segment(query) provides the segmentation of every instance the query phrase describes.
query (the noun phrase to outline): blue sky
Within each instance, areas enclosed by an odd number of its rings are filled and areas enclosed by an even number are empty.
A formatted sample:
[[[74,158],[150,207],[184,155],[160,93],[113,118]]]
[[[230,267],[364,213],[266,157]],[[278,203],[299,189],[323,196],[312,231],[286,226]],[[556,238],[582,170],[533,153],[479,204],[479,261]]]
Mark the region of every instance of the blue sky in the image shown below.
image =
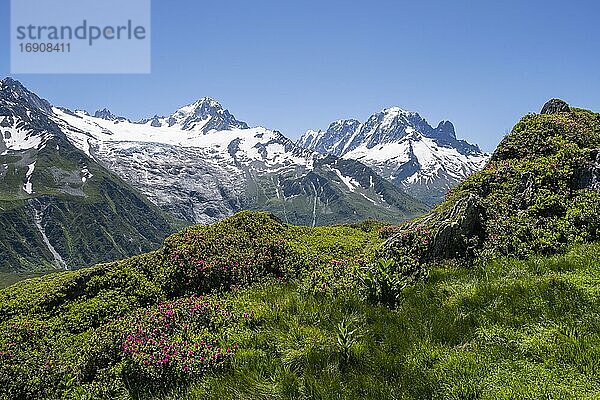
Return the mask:
[[[183,105],[203,96],[213,96],[241,120],[279,130],[295,139],[307,129],[326,128],[331,121],[342,118],[366,119],[372,113],[393,105],[418,112],[433,124],[447,118],[456,125],[458,135],[491,151],[523,113],[537,112],[550,97],[561,97],[573,105],[600,111],[600,27],[597,21],[600,14],[600,4],[595,1],[386,1],[248,1],[178,1],[154,0],[152,14],[152,73],[148,75],[15,75],[27,86],[56,105],[93,110],[107,106],[115,113],[135,119],[156,114],[168,114]],[[9,76],[9,0],[0,0],[0,76]]]

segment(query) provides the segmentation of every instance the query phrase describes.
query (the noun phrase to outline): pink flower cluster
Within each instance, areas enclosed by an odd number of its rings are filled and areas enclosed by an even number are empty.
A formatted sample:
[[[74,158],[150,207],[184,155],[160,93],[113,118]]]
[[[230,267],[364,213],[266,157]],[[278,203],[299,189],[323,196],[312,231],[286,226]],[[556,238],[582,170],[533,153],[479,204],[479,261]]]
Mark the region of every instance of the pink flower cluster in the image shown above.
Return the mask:
[[[211,302],[201,296],[192,296],[185,298],[160,304],[156,310],[147,311],[134,317],[132,321],[126,321],[133,324],[132,328],[124,337],[121,347],[124,354],[146,375],[161,375],[167,373],[183,374],[202,373],[210,369],[220,367],[233,352],[234,348],[220,348],[211,341],[210,329],[221,322],[231,318],[231,314],[217,303]]]

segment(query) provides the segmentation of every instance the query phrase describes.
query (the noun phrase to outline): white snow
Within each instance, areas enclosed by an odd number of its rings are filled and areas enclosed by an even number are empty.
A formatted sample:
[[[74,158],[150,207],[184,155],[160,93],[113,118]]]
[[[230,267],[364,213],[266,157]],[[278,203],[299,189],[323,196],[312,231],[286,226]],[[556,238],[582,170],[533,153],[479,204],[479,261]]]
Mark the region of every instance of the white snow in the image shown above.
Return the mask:
[[[342,157],[348,159],[353,159],[361,161],[374,163],[375,162],[386,162],[393,159],[401,163],[409,160],[408,154],[409,142],[401,142],[399,143],[387,143],[384,145],[379,145],[370,149],[364,144],[349,152]]]
[[[387,179],[393,179],[394,172],[411,158],[411,150],[422,169],[405,180],[405,184],[429,184],[438,178],[443,174],[447,175],[457,181],[462,179],[476,171],[480,170],[488,159],[488,155],[484,154],[478,155],[464,155],[454,148],[440,146],[432,139],[424,136],[416,131],[412,131],[400,141],[388,143],[369,148],[364,144],[345,154],[343,158],[357,160],[373,168],[380,173]]]
[[[307,131],[298,142],[306,148],[324,150],[340,155],[344,158],[356,160],[372,168],[380,175],[407,190],[431,190],[438,192],[448,188],[475,172],[481,170],[490,156],[478,151],[471,152],[465,151],[427,136],[417,128],[418,123],[427,123],[415,112],[404,110],[398,107],[391,107],[371,116],[366,123],[358,124],[356,130],[347,133],[340,138],[336,137],[338,130],[328,133],[328,131]],[[407,167],[411,169],[416,168],[412,175],[407,176]],[[332,124],[339,124],[344,121],[337,121]]]
[[[55,107],[54,112],[60,117],[56,119],[75,146],[91,155],[91,148],[110,142],[124,148],[133,147],[140,143],[157,143],[182,147],[202,149],[206,154],[207,158],[232,160],[228,146],[235,140],[239,140],[238,146],[239,151],[234,154],[238,161],[248,164],[257,161],[264,162],[267,167],[277,168],[294,165],[306,167],[311,167],[313,161],[305,157],[295,156],[285,150],[280,134],[262,127],[243,129],[234,129],[226,131],[211,131],[207,133],[201,133],[198,129],[190,130],[181,130],[179,125],[155,127],[144,124],[137,124],[129,122],[122,122],[117,125],[113,122],[80,114],[79,118],[65,113]],[[183,113],[188,111],[185,107],[179,110]],[[263,146],[267,153],[259,151]]]
[[[167,122],[158,127],[152,127],[151,123],[140,124],[124,121],[117,124],[82,113],[70,114],[55,108],[53,119],[74,145],[101,163],[142,192],[155,204],[169,207],[176,206],[179,217],[193,220],[198,223],[213,223],[218,215],[225,216],[230,215],[245,204],[248,194],[248,185],[268,174],[276,174],[289,177],[300,177],[314,169],[315,162],[322,156],[309,150],[303,151],[280,133],[261,127],[220,131],[213,130],[205,132],[197,127],[191,130],[176,124],[169,127]],[[274,183],[279,197],[288,201],[278,183]],[[181,109],[182,116],[196,107],[187,106]],[[84,183],[90,179],[82,169],[81,178]],[[256,185],[256,189],[262,189],[262,185]]]
[[[88,167],[86,166],[82,169],[81,174],[81,179],[83,183],[84,183],[88,182],[86,181],[93,177],[93,174],[91,174]]]
[[[379,204],[376,201],[370,198],[366,195],[364,193],[360,193],[362,197],[363,197],[367,200],[376,205]]]
[[[337,168],[333,170],[337,173],[336,174],[340,179],[348,188],[351,192],[354,192],[356,188],[360,188],[360,184],[355,180],[351,177],[344,176]]]
[[[31,182],[31,177],[35,169],[35,166],[36,162],[32,162],[34,163],[28,165],[28,170],[26,174],[26,182],[23,187],[23,190],[27,193],[31,195],[33,192],[33,186]]]
[[[22,129],[13,124],[13,127],[4,127],[0,128],[0,132],[3,136],[4,143],[9,150],[21,151],[39,147],[45,139],[45,135],[34,134],[34,133],[28,130]]]

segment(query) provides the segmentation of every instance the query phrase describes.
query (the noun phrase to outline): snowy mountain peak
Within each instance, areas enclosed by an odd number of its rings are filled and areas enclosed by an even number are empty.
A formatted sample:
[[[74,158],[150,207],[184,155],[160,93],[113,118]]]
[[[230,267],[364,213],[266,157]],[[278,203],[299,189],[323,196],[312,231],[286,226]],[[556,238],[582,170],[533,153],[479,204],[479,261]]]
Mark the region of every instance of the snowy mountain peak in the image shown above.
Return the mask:
[[[203,108],[203,107],[211,109],[223,110],[223,108],[221,104],[216,100],[210,97],[201,97],[203,98],[199,99],[195,102],[192,104],[197,108]]]
[[[4,89],[6,87],[19,87],[23,89],[24,89],[24,86],[17,80],[15,80],[10,77],[6,77],[0,81],[0,90]]]
[[[456,183],[472,173],[482,168],[488,158],[477,146],[457,139],[454,125],[449,121],[441,121],[435,129],[416,112],[407,111],[399,107],[391,107],[374,114],[364,123],[354,120],[333,122],[326,131],[308,131],[298,140],[299,145],[324,154],[334,154],[344,158],[357,160],[371,167],[384,177],[419,199],[432,204],[441,200],[445,192]]]
[[[8,77],[0,81],[0,102],[8,105],[8,104],[25,106],[27,108],[35,108],[48,113],[52,113],[52,108],[49,102],[40,98],[23,86],[20,82],[9,77]]]
[[[219,102],[209,97],[204,97],[196,101],[180,108],[175,112],[172,116],[176,118],[183,118],[188,117],[194,115],[198,116],[213,115],[221,113],[225,111]]]
[[[207,133],[211,131],[223,131],[235,129],[248,129],[249,127],[245,122],[239,121],[226,109],[217,101],[209,97],[204,97],[196,101],[180,108],[168,117],[160,117],[156,116],[140,121],[141,124],[147,124],[153,127],[174,127],[181,130],[192,131]]]
[[[399,107],[395,106],[387,108],[386,108],[382,110],[383,115],[384,114],[396,116],[399,115],[404,115],[408,116],[417,114],[417,113],[405,110]]]
[[[329,154],[340,155],[347,137],[355,132],[361,125],[360,121],[353,119],[349,119],[345,120],[338,120],[330,124],[326,131],[318,130],[320,131],[309,130],[301,137],[297,143],[300,146],[324,154]]]

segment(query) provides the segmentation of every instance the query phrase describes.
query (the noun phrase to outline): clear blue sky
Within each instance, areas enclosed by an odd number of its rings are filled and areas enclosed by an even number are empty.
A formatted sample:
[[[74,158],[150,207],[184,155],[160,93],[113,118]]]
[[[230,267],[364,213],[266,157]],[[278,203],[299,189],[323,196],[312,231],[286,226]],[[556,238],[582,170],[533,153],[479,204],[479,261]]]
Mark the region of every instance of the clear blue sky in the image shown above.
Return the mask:
[[[336,1],[320,0],[286,1],[278,0],[200,1],[154,0],[152,22],[152,75],[16,75],[17,79],[56,105],[93,110],[106,106],[116,113],[135,119],[156,114],[168,114],[180,106],[204,96],[213,96],[241,120],[279,130],[295,139],[307,129],[325,128],[332,120],[351,117],[363,120],[380,109],[394,105],[419,112],[434,125],[444,118],[453,121],[460,136],[491,151],[522,114],[538,111],[547,99],[559,96],[573,105],[600,111],[600,1],[463,1]],[[9,76],[9,0],[0,0],[0,75]]]

